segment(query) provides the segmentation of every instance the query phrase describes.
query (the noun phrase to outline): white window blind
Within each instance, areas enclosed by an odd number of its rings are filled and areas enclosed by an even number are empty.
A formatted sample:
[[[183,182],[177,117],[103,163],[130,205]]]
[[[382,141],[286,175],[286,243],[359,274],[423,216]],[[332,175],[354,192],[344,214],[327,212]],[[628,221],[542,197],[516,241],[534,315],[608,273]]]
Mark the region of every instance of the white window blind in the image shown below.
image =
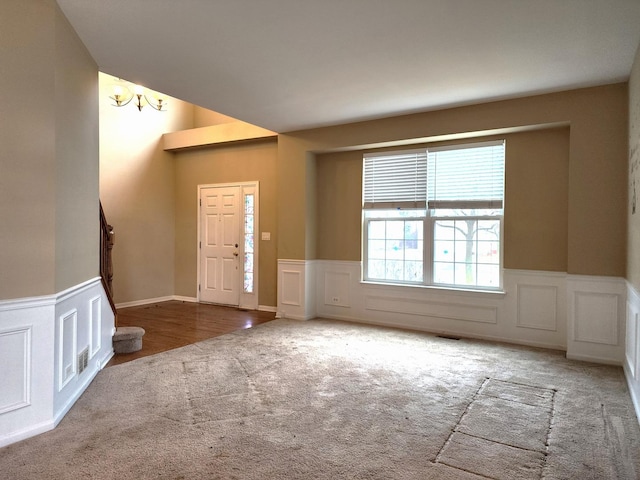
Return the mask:
[[[427,159],[426,150],[369,155],[364,156],[363,181],[363,208],[367,209],[426,208],[427,174]]]
[[[503,208],[504,189],[504,160],[505,152],[504,141],[499,141],[428,149],[428,209],[498,209]]]

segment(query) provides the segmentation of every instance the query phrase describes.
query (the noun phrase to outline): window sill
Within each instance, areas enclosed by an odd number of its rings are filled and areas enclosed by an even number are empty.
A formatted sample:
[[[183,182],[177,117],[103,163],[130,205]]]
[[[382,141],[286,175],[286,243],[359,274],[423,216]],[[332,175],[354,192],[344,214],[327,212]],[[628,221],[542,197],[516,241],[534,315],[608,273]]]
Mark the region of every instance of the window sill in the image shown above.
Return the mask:
[[[502,289],[486,289],[458,288],[446,286],[422,285],[407,284],[385,283],[361,280],[361,284],[368,287],[392,289],[414,289],[423,290],[436,293],[441,293],[449,295],[475,296],[482,297],[504,297],[507,293]]]

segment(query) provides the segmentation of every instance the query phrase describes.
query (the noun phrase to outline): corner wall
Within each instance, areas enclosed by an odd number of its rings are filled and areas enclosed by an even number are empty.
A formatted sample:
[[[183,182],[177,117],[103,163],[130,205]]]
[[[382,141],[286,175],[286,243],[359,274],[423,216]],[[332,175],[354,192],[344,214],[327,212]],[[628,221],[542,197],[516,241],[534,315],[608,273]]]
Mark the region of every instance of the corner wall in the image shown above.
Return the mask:
[[[627,260],[627,281],[628,297],[626,313],[626,343],[624,369],[639,420],[640,418],[640,202],[640,54],[640,46],[632,69],[629,85],[628,178],[629,202],[627,212],[627,239],[628,243]]]

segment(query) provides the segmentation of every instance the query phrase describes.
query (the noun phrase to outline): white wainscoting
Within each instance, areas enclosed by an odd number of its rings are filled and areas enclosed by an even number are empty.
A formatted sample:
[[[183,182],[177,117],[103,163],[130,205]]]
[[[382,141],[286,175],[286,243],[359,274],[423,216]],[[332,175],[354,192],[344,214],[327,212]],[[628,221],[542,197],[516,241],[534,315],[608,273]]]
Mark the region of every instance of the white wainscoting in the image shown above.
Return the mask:
[[[640,320],[640,295],[631,284],[627,283],[627,295],[625,349],[624,370],[630,392],[637,416],[640,422]]]
[[[361,263],[357,262],[316,260],[317,290],[317,316],[426,331],[441,334],[488,339],[564,350],[566,346],[566,277],[565,273],[504,270],[504,292],[484,292],[416,287],[380,285],[361,282]]]
[[[619,365],[623,365],[624,355],[624,346],[627,287],[625,280],[620,278],[608,277],[570,275],[567,279],[568,305],[568,324],[567,357],[580,360]]]
[[[277,310],[276,314],[277,318],[288,318],[300,320],[308,320],[316,316],[316,300],[317,296],[316,279],[316,260],[296,260],[278,259],[277,288],[278,297],[277,302]]]
[[[0,368],[2,372],[3,385],[0,389],[0,447],[7,445],[54,428],[83,392],[100,369],[104,367],[113,354],[112,337],[114,330],[114,318],[99,278],[95,278],[55,295],[0,301]],[[88,351],[87,367],[81,374],[78,370],[78,356],[86,347]]]

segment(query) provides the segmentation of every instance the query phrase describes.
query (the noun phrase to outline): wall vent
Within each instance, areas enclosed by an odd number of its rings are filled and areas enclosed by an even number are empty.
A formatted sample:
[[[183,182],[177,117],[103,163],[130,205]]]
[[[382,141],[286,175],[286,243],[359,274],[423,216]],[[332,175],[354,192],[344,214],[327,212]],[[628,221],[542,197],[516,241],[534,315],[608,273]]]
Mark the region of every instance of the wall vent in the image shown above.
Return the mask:
[[[78,357],[78,374],[80,374],[87,368],[88,364],[88,347],[81,351]]]

